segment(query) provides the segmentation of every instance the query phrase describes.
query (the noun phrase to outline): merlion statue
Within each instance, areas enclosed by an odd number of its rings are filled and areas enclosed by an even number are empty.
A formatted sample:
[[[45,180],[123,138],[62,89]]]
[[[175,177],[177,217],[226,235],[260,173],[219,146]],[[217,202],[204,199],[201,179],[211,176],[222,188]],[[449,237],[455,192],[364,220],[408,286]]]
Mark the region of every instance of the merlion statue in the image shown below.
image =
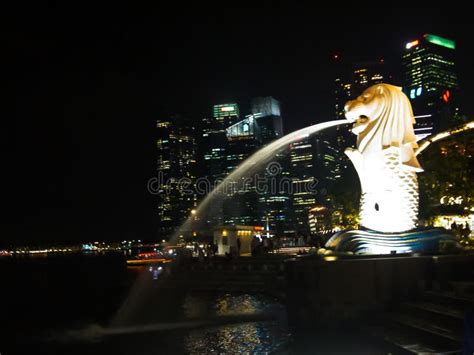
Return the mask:
[[[345,114],[347,119],[353,123],[352,132],[357,135],[357,149],[349,148],[345,150],[346,155],[350,158],[358,174],[361,185],[361,206],[360,217],[362,226],[373,231],[388,233],[398,233],[411,230],[417,227],[418,203],[418,190],[417,173],[423,171],[415,155],[417,145],[413,127],[415,121],[409,100],[399,87],[387,84],[378,84],[368,88],[356,99],[348,102],[345,106]]]
[[[337,231],[326,243],[324,247],[337,252],[350,252],[358,254],[381,254],[423,252],[436,253],[443,249],[442,245],[459,246],[452,234],[442,228],[425,227],[417,229],[418,201],[418,188],[417,173],[423,171],[416,157],[417,145],[413,127],[415,121],[410,103],[399,87],[386,84],[377,84],[367,89],[356,99],[348,102],[345,107],[346,118],[353,123],[352,132],[357,135],[357,149],[349,148],[344,150],[354,165],[361,183],[361,205],[360,216],[362,229]]]

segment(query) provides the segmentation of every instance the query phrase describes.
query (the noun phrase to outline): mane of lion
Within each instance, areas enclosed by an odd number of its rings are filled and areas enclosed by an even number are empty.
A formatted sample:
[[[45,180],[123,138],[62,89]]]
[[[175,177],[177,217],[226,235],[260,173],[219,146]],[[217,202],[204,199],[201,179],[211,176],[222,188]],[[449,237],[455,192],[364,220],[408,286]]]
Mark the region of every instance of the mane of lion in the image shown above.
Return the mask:
[[[378,105],[374,113],[375,118],[369,116],[370,122],[365,130],[358,135],[357,140],[357,145],[358,149],[362,154],[366,151],[373,151],[382,150],[393,146],[401,148],[401,162],[407,167],[411,168],[416,171],[423,171],[413,151],[418,147],[413,127],[415,121],[411,105],[406,95],[402,92],[400,87],[387,84],[377,84],[367,89],[364,93],[370,91],[373,96],[372,100],[377,100]]]

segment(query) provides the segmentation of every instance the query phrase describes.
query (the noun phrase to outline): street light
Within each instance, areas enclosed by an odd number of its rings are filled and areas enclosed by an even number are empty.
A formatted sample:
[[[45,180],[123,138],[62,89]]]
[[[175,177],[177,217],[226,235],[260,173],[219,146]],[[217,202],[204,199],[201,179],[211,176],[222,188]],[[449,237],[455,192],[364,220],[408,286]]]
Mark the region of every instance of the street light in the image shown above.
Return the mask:
[[[196,237],[197,236],[197,232],[195,231],[194,230],[196,218],[196,209],[192,209],[191,212],[192,217],[191,222],[191,233],[192,237]]]

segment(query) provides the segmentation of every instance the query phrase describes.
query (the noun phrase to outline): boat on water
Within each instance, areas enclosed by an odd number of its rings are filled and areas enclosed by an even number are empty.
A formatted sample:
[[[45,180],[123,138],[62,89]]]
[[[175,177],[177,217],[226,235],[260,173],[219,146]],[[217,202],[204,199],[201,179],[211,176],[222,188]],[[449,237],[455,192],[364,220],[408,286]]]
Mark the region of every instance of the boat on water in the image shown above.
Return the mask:
[[[135,250],[132,251],[132,256],[128,257],[126,261],[128,265],[138,265],[157,264],[161,264],[171,262],[172,258],[166,253],[161,250],[158,246],[152,245],[145,245],[139,247]]]

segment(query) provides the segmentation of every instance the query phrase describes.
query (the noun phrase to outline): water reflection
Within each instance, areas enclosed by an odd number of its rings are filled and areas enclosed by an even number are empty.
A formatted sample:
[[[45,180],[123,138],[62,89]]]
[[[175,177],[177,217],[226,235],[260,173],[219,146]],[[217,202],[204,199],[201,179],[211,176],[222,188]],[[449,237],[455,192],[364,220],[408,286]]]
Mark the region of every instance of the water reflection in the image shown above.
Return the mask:
[[[148,271],[151,273],[152,277],[153,280],[157,280],[159,275],[163,272],[163,266],[159,265],[155,265],[153,266],[149,266],[149,267]]]
[[[203,301],[203,294],[194,294],[187,297],[183,306],[185,315],[192,318],[200,316],[205,313],[219,316],[256,314],[264,312],[277,312],[280,316],[280,320],[216,326],[202,329],[190,330],[184,338],[184,348],[187,353],[208,353],[212,352],[237,353],[259,353],[272,352],[285,349],[289,342],[290,335],[284,320],[284,310],[277,302],[261,295],[237,294],[226,294],[212,297],[207,300],[212,302]]]

